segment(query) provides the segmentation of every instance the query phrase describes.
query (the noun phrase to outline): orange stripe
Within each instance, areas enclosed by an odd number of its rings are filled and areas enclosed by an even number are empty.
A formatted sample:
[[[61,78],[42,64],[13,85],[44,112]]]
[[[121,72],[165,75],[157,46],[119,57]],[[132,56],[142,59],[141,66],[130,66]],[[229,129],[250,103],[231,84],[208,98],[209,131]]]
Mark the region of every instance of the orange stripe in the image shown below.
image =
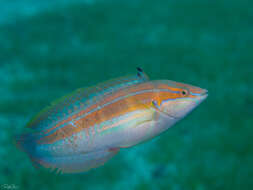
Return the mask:
[[[143,83],[145,84],[140,86],[138,85],[132,87],[134,88],[124,89],[119,91],[109,96],[106,96],[104,99],[97,103],[92,105],[84,110],[83,110],[76,114],[72,116],[67,119],[60,122],[56,125],[55,126],[50,128],[45,131],[45,133],[48,133],[59,126],[64,124],[65,123],[75,119],[89,112],[94,109],[99,105],[102,105],[108,102],[112,101],[117,98],[123,96],[124,96],[129,93],[135,93],[135,92],[147,89],[152,89],[153,87],[153,85],[148,83]]]
[[[99,110],[93,112],[82,118],[78,120],[74,123],[76,127],[75,127],[71,125],[67,125],[59,129],[51,134],[40,139],[38,141],[39,144],[49,144],[61,139],[66,138],[73,135],[74,134],[79,132],[82,130],[91,126],[97,125],[106,121],[124,114],[128,112],[131,112],[139,109],[143,109],[147,108],[148,104],[145,104],[139,103],[141,100],[146,99],[153,96],[150,94],[154,94],[154,92],[148,92],[150,93],[145,93],[136,95],[133,97],[129,97],[125,99],[120,100],[114,103],[108,105],[104,107]],[[102,115],[103,117],[100,116]]]
[[[136,110],[145,109],[151,105],[152,100],[161,101],[160,98],[165,99],[172,98],[177,98],[181,95],[174,93],[161,91],[163,92],[146,92],[141,94],[137,94],[118,101],[108,105],[85,116],[85,117],[78,120],[74,123],[76,127],[69,125],[63,127],[59,129],[53,133],[39,140],[38,143],[43,144],[49,144],[61,139],[66,138],[73,135],[73,134],[77,133],[86,128],[100,124],[106,121],[111,120],[116,117],[126,114],[128,112],[132,112]],[[144,104],[142,100],[148,100]],[[88,112],[86,109],[84,113]],[[59,135],[63,133],[65,135]],[[78,112],[78,117],[80,114]]]
[[[72,116],[67,119],[60,122],[53,127],[50,128],[45,131],[45,133],[48,133],[54,129],[65,123],[75,119],[89,112],[94,109],[99,105],[102,105],[115,99],[119,97],[124,96],[127,94],[133,93],[144,90],[155,89],[153,88],[162,89],[168,89],[174,91],[178,91],[179,89],[171,87],[167,85],[163,84],[155,84],[151,82],[146,82],[148,83],[142,83],[138,85],[132,86],[132,87],[120,90],[117,92],[111,95],[104,98],[104,99],[97,103],[87,108]],[[159,99],[156,101],[160,102]]]
[[[82,129],[99,124],[107,120],[111,120],[112,118],[117,117],[126,113],[140,109],[145,109],[146,107],[151,105],[152,100],[156,100],[160,104],[161,101],[165,99],[169,99],[180,98],[181,94],[174,93],[161,91],[163,92],[148,92],[131,96],[108,105],[87,115],[87,116],[78,120],[74,123],[76,127],[71,125],[67,125],[63,127],[51,134],[39,140],[38,143],[46,144],[55,142],[55,141],[71,136],[76,133],[80,132]],[[81,116],[96,108],[98,105],[102,105],[108,102],[112,101],[117,98],[125,95],[129,93],[134,93],[138,91],[146,90],[150,89],[154,89],[154,87],[157,89],[168,89],[174,91],[179,91],[179,89],[174,88],[167,85],[161,84],[155,84],[150,82],[148,83],[144,83],[125,89],[119,91],[110,96],[105,97],[102,101],[95,104],[65,120],[60,122],[56,125],[46,131],[47,133],[51,131],[61,125],[65,123]],[[139,103],[146,99],[150,100],[149,102]]]

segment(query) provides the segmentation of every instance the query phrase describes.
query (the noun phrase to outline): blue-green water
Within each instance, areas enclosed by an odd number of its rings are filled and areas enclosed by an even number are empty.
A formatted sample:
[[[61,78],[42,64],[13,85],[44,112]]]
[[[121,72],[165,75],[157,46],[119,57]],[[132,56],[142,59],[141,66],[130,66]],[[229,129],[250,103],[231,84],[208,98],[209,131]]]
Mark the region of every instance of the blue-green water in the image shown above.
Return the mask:
[[[253,85],[253,2],[248,0],[180,0],[162,0],[158,1],[146,0],[101,0],[27,1],[17,1],[1,0],[0,5],[0,150],[0,189],[80,189],[96,190],[104,189],[117,190],[142,189],[187,190],[232,190],[236,189],[247,190],[253,189]],[[135,72],[137,66],[141,67],[153,79],[168,79],[196,85],[209,90],[209,98],[192,113],[161,136],[141,145],[122,151],[102,167],[77,175],[57,175],[34,169],[27,156],[13,145],[13,135],[20,132],[32,116],[55,99],[78,88],[91,85],[112,78]]]

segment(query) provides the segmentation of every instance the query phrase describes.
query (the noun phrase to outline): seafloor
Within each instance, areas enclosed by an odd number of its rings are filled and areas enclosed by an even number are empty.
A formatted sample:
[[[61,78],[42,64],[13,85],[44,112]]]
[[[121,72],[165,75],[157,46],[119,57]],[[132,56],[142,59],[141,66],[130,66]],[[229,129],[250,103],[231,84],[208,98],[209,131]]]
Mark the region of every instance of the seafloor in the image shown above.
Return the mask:
[[[253,190],[253,185],[253,37],[253,1],[245,0],[162,0],[158,1],[148,0],[64,0],[50,1],[0,0],[0,151],[0,189],[45,190],[51,189],[124,190],[154,190],[158,189],[173,190]],[[26,154],[17,150],[13,143],[13,136],[22,131],[25,125],[33,115],[56,98],[70,92],[74,89],[95,84],[108,79],[135,72],[137,66],[141,67],[153,79],[168,79],[193,84],[209,90],[209,97],[199,108],[158,138],[130,149],[122,151],[104,166],[79,175],[58,175],[34,169]]]

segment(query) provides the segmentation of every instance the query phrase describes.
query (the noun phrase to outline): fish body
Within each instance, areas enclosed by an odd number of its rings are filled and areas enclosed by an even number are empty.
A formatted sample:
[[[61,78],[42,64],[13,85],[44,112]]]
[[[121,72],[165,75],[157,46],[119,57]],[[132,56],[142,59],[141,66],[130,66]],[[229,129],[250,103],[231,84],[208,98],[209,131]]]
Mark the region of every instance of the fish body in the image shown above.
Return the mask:
[[[62,173],[74,173],[86,171],[99,166],[103,164],[112,157],[122,148],[130,147],[159,135],[184,117],[207,97],[207,91],[200,88],[185,84],[167,80],[149,80],[147,76],[139,69],[137,75],[132,77],[125,77],[100,84],[94,87],[86,89],[81,89],[68,96],[63,98],[44,110],[27,125],[32,131],[16,136],[17,146],[26,152],[36,166],[41,166],[52,169]]]

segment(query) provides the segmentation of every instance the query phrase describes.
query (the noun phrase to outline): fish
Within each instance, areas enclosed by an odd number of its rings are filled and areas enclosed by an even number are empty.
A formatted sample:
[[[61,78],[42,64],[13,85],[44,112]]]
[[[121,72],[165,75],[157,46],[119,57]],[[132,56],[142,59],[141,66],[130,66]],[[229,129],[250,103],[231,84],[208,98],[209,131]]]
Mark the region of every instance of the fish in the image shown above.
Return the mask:
[[[122,149],[134,146],[158,136],[186,116],[208,97],[208,90],[187,84],[168,80],[150,80],[141,68],[137,68],[137,74],[118,78],[107,81],[88,88],[81,88],[68,95],[63,97],[52,103],[32,118],[25,128],[24,132],[15,136],[15,142],[18,148],[26,153],[36,168],[45,168],[58,173],[82,173],[101,166],[117,154]]]

